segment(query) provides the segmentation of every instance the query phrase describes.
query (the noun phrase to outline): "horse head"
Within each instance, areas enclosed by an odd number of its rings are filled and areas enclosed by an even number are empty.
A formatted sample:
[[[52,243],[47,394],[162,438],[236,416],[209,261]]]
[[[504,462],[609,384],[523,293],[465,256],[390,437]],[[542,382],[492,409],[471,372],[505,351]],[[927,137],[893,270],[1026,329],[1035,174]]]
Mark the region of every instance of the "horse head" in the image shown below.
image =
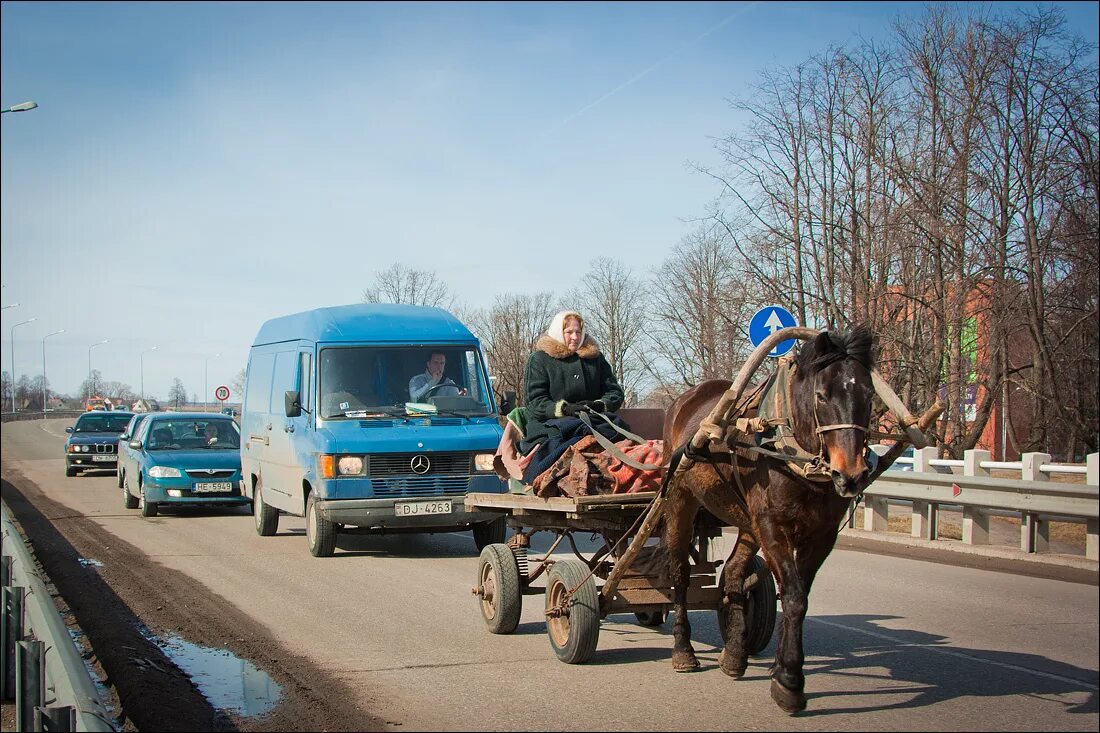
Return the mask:
[[[859,495],[871,471],[865,456],[874,389],[871,375],[873,335],[865,326],[858,326],[849,333],[840,335],[824,332],[802,346],[795,362],[796,368],[791,382],[793,426],[796,440],[808,451],[821,454],[830,467],[834,488],[841,497],[849,498]]]

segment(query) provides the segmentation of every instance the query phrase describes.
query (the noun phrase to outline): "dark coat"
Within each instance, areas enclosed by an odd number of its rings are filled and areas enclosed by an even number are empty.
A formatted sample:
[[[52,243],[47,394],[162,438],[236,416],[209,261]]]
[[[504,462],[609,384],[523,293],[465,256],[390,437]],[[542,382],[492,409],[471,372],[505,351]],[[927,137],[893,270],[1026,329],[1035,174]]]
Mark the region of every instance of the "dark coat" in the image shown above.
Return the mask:
[[[616,412],[624,403],[624,394],[607,360],[601,353],[595,341],[587,336],[576,352],[569,352],[565,345],[545,334],[537,343],[535,349],[529,357],[525,369],[525,396],[524,405],[527,409],[527,420],[524,440],[520,446],[526,452],[549,437],[557,437],[561,432],[555,427],[546,422],[563,416],[563,405],[588,400],[602,400],[606,407],[606,412]]]

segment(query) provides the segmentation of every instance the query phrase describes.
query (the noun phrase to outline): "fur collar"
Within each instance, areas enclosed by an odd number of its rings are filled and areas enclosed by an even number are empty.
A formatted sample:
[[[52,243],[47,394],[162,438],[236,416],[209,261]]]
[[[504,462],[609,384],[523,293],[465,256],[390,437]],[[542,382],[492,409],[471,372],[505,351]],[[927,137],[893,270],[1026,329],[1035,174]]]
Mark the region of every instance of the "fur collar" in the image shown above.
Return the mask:
[[[564,345],[548,335],[544,335],[537,341],[535,349],[546,353],[556,359],[564,359],[574,355]],[[591,337],[586,335],[581,345],[575,353],[581,358],[586,359],[594,358],[600,354],[599,347]]]

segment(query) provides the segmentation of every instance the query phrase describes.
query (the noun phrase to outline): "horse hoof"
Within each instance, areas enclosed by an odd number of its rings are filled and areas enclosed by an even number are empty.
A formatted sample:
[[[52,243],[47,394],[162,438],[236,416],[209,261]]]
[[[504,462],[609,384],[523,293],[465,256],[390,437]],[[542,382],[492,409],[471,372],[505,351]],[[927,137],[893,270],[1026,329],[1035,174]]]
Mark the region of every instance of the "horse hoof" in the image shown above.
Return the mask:
[[[773,679],[770,688],[771,696],[778,706],[785,712],[789,714],[795,714],[805,709],[806,705],[806,700],[804,694],[800,691],[794,691],[784,686],[777,680]]]
[[[675,672],[681,673],[697,671],[701,666],[696,657],[692,654],[673,654],[673,667]]]
[[[743,677],[747,669],[747,659],[739,662],[730,654],[725,649],[720,653],[719,662],[720,669],[727,675],[735,679]]]

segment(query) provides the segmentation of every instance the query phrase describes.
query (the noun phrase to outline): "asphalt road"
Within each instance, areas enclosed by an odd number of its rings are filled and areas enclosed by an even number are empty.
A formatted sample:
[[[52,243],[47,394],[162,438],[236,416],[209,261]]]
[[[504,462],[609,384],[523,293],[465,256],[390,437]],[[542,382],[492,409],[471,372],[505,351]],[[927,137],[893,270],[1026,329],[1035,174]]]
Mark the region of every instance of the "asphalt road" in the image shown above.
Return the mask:
[[[135,510],[124,510],[113,472],[66,479],[60,452],[67,420],[5,424],[2,433],[3,472],[18,471],[55,501],[142,551],[151,567],[175,570],[196,581],[215,601],[231,604],[268,638],[268,653],[252,661],[262,668],[277,667],[284,655],[315,665],[320,695],[327,681],[394,728],[424,730],[686,730],[773,729],[798,730],[1098,730],[1098,712],[1098,595],[1096,586],[838,549],[827,561],[812,592],[805,634],[808,710],[792,718],[772,703],[767,688],[774,643],[751,662],[746,678],[735,682],[718,671],[719,633],[712,612],[692,612],[693,641],[704,670],[693,674],[672,673],[670,625],[655,630],[634,624],[632,615],[611,616],[601,628],[598,650],[589,664],[572,666],[556,661],[545,635],[540,596],[526,596],[520,626],[512,636],[494,636],[486,632],[470,590],[475,581],[477,554],[468,534],[341,538],[335,558],[317,559],[308,555],[302,519],[283,516],[278,537],[260,538],[246,513],[205,513],[142,519]]]

